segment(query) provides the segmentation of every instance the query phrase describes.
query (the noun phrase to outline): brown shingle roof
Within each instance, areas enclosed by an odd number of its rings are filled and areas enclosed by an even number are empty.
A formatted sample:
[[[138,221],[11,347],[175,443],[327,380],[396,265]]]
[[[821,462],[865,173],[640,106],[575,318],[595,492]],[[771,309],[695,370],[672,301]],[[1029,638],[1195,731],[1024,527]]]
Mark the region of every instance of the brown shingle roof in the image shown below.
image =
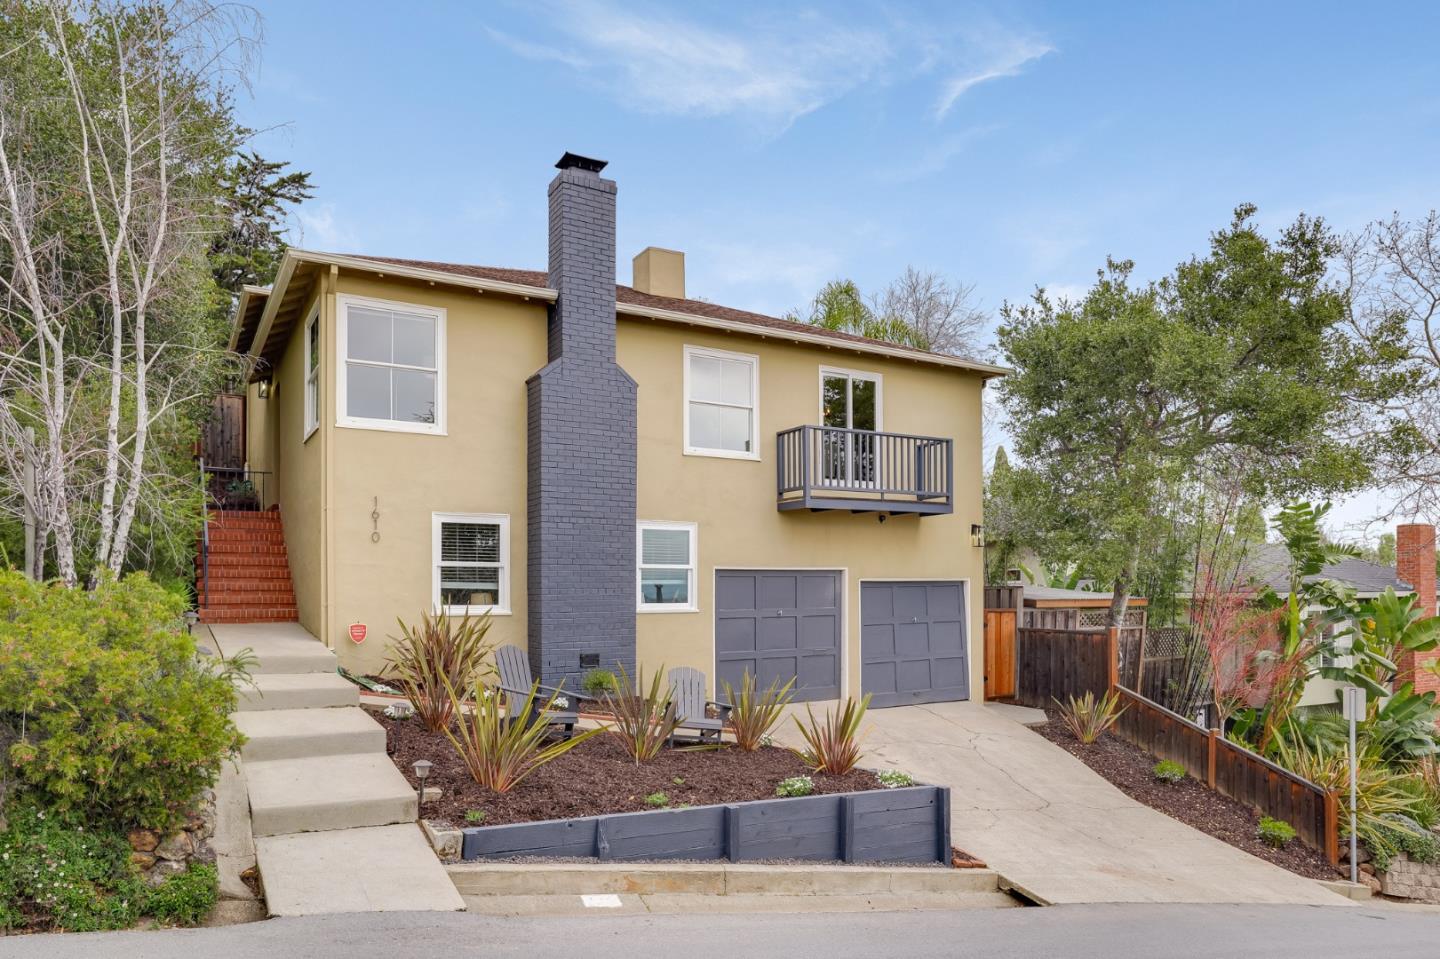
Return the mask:
[[[913,354],[919,359],[940,357],[944,355],[874,339],[693,299],[658,296],[616,284],[617,311],[623,313],[625,305],[629,305],[715,319],[779,333],[792,333],[821,336],[858,345],[878,346]],[[354,254],[343,254],[350,259],[358,259],[539,288],[548,288],[548,277],[545,272],[539,271]]]

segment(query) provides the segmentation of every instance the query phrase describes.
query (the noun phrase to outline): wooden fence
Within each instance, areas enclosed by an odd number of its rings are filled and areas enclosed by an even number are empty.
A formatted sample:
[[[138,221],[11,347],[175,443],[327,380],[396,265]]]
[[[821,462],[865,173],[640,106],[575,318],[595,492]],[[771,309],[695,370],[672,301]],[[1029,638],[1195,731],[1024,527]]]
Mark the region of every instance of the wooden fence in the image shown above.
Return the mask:
[[[1023,592],[1023,586],[987,586],[984,590],[985,609],[1008,609],[1017,610],[1022,606]]]
[[[1127,707],[1111,731],[1152,755],[1183,764],[1189,774],[1220,793],[1294,826],[1301,842],[1325,854],[1333,865],[1339,862],[1338,831],[1338,795],[1304,779],[1221,736],[1218,730],[1206,729],[1123,686],[1115,687]]]
[[[1071,696],[1078,697],[1089,691],[1097,696],[1119,681],[1115,671],[1118,665],[1117,637],[1113,631],[1090,631],[1021,629],[1017,631],[1016,660],[1018,677],[1016,697],[1022,704],[1044,708],[1053,706],[1055,700],[1064,702]]]

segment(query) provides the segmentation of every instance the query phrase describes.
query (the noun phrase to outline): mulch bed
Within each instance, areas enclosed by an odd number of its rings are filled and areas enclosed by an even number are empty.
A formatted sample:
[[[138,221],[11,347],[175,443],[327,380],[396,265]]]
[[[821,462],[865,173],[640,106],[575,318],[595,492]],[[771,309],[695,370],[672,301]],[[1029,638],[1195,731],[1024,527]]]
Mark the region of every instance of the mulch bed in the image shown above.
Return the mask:
[[[426,732],[417,719],[392,720],[376,709],[369,712],[386,729],[388,752],[412,786],[418,785],[411,764],[422,757],[434,763],[425,785],[441,787],[441,799],[426,803],[421,816],[465,827],[467,810],[484,811],[483,826],[656,809],[644,797],[663,791],[671,808],[683,804],[697,806],[774,798],[776,783],[791,776],[811,774],[817,795],[883,788],[871,771],[858,769],[839,777],[813,773],[790,751],[769,746],[749,754],[733,748],[698,751],[664,749],[656,759],[637,766],[614,736],[602,733],[531,773],[515,790],[501,795],[478,787],[445,736]]]
[[[1260,841],[1256,833],[1261,814],[1249,806],[1224,796],[1191,777],[1172,785],[1156,779],[1152,771],[1158,760],[1135,745],[1108,733],[1088,747],[1082,743],[1050,712],[1050,722],[1034,729],[1053,743],[1065,749],[1133,799],[1244,851],[1302,876],[1317,879],[1336,879],[1338,872],[1322,854],[1295,840],[1279,850]]]

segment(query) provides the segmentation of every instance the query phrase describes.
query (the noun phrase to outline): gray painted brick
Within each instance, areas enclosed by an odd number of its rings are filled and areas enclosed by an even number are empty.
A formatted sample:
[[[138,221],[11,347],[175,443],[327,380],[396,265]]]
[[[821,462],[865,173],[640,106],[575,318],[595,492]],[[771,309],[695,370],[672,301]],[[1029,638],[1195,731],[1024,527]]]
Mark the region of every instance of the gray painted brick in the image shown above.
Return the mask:
[[[635,669],[636,383],[615,363],[615,183],[574,167],[560,171],[549,188],[549,285],[559,294],[550,314],[547,340],[550,363],[528,380],[528,633],[532,670],[546,682],[578,688],[581,653],[598,654],[602,667]]]

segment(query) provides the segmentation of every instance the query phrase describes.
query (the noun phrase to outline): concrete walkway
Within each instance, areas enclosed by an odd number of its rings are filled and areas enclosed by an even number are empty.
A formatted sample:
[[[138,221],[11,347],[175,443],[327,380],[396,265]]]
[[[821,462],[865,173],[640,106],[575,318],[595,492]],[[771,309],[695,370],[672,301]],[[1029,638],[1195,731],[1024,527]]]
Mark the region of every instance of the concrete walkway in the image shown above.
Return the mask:
[[[954,845],[984,860],[1021,893],[1047,904],[1122,902],[1193,903],[1276,903],[1351,906],[1349,901],[1314,882],[1263,861],[1132,800],[1078,760],[1000,710],[977,703],[961,702],[873,710],[867,713],[866,765],[902,769],[920,780],[952,788],[952,834]]]
[[[250,685],[243,686],[235,724],[247,738],[238,775],[248,797],[250,836],[245,837],[258,865],[269,915],[278,917],[378,911],[461,910],[464,903],[416,824],[416,795],[386,754],[384,729],[360,709],[357,688],[336,674],[335,655],[296,623],[211,625],[210,643],[225,657],[249,648],[259,660]],[[237,841],[237,855],[246,847]]]

